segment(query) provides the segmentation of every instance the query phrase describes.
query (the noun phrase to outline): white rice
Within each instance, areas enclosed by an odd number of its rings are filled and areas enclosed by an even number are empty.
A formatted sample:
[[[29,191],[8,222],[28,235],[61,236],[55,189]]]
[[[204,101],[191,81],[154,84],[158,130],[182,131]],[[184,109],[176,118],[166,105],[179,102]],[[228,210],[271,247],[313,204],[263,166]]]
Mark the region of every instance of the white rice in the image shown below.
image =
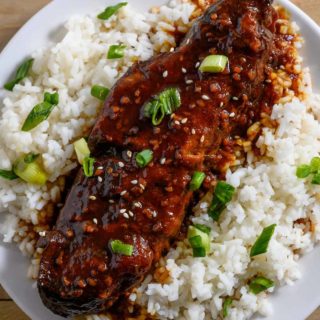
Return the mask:
[[[237,189],[236,194],[221,217],[219,224],[213,222],[206,212],[212,196],[208,194],[197,206],[193,221],[211,226],[211,253],[205,258],[193,258],[187,240],[178,244],[159,264],[170,270],[171,282],[167,284],[155,283],[150,275],[131,297],[160,319],[216,319],[220,317],[224,296],[235,296],[227,319],[239,320],[248,319],[256,312],[266,316],[272,312],[267,291],[256,296],[249,292],[246,280],[259,273],[275,281],[277,285],[291,284],[301,276],[298,263],[300,255],[311,250],[320,237],[320,211],[319,186],[311,185],[309,179],[298,179],[295,174],[297,165],[308,162],[320,153],[320,97],[312,94],[311,85],[307,83],[308,96],[305,101],[294,100],[274,107],[272,118],[280,124],[277,130],[265,128],[257,144],[265,157],[257,161],[252,153],[247,154],[248,166],[227,173],[227,181]],[[50,184],[43,187],[31,186],[23,182],[0,179],[0,212],[7,214],[5,222],[0,227],[4,242],[19,241],[19,247],[24,254],[33,256],[36,242],[28,238],[28,226],[19,227],[19,220],[37,226],[40,213],[49,202],[58,202],[64,184],[57,178],[70,172],[76,165],[72,142],[85,134],[93,124],[101,107],[100,103],[89,94],[93,83],[110,87],[136,60],[145,60],[157,53],[166,51],[175,46],[174,38],[166,33],[176,27],[184,33],[189,28],[194,5],[184,0],[175,0],[151,13],[143,14],[136,12],[129,6],[122,8],[119,13],[106,22],[102,22],[95,18],[96,14],[71,18],[66,25],[66,35],[60,43],[33,53],[34,63],[31,76],[15,87],[14,92],[5,94],[0,116],[0,169],[10,169],[17,157],[30,152],[41,153],[45,170],[50,174]],[[43,92],[59,90],[60,102],[48,119],[35,129],[27,133],[20,130],[24,120],[32,108],[43,99]],[[272,224],[277,224],[275,234],[270,243],[267,254],[250,259],[249,250],[263,229]],[[106,54],[110,45],[122,43],[127,46],[124,60],[106,60]],[[36,278],[39,260],[35,258],[28,272],[29,278]],[[306,225],[294,223],[299,218],[310,219],[315,230],[306,230]],[[104,316],[92,316],[91,319],[108,319]]]

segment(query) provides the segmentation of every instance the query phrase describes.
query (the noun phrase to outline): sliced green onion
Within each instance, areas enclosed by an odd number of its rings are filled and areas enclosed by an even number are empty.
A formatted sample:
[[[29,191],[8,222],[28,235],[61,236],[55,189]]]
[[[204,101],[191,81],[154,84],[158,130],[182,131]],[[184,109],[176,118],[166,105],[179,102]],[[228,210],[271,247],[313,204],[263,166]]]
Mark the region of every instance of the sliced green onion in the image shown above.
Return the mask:
[[[205,225],[201,224],[194,224],[194,227],[203,232],[209,235],[211,231],[211,228]]]
[[[18,177],[14,172],[13,170],[6,170],[0,169],[0,177],[8,180],[14,180],[18,178]]]
[[[214,196],[208,211],[209,216],[211,216],[213,220],[218,221],[222,212],[226,208],[226,204],[232,200],[233,195],[235,191],[235,188],[225,182],[221,181],[219,181],[215,189]]]
[[[95,159],[91,157],[88,156],[83,159],[83,163],[82,164],[84,173],[86,177],[92,177],[94,174],[94,167]]]
[[[296,175],[297,177],[303,179],[301,178],[305,178],[309,176],[311,172],[311,167],[309,165],[303,164],[305,165],[301,165],[297,168],[296,173]]]
[[[147,166],[152,160],[153,158],[153,154],[152,150],[148,149],[145,149],[137,154],[135,159],[138,166],[142,168],[143,167]]]
[[[199,68],[200,72],[218,73],[222,72],[225,69],[228,62],[228,57],[227,57],[223,55],[209,55],[203,60]]]
[[[110,59],[116,59],[123,58],[124,56],[124,51],[126,47],[125,45],[111,45],[108,52],[107,58]]]
[[[106,20],[110,18],[113,15],[122,7],[127,5],[127,2],[122,2],[116,5],[107,7],[104,11],[97,16],[98,18],[102,20]]]
[[[37,158],[33,158],[33,160],[31,163],[31,155],[29,158],[28,155],[22,157],[17,160],[14,166],[14,173],[23,180],[31,184],[44,185],[48,179],[47,175],[40,165],[34,160]]]
[[[261,234],[256,241],[251,249],[250,253],[250,257],[253,257],[267,252],[268,246],[272,236],[273,236],[275,228],[276,228],[276,224],[273,224],[263,229],[262,233]]]
[[[87,142],[84,138],[82,138],[73,143],[74,147],[77,157],[79,163],[82,164],[85,158],[90,156],[90,151]]]
[[[320,170],[320,159],[319,157],[315,157],[311,160],[310,165],[310,169],[311,173],[318,173]]]
[[[193,191],[198,190],[201,186],[206,176],[203,172],[196,171],[193,175],[190,185],[190,189]]]
[[[249,291],[257,295],[258,294],[274,286],[274,282],[273,281],[261,276],[258,276],[256,277],[250,281],[249,286]]]
[[[188,240],[190,244],[193,249],[193,256],[196,257],[201,257],[206,256],[206,255],[210,250],[210,241],[209,236],[207,232],[204,232],[198,228],[194,226],[189,226],[188,231]]]
[[[108,88],[98,85],[94,85],[91,90],[91,95],[96,98],[102,101],[105,101],[110,91]]]
[[[113,253],[120,254],[127,256],[131,256],[133,255],[133,251],[134,249],[133,245],[124,243],[122,241],[118,240],[112,240],[110,243]]]
[[[311,183],[315,185],[320,185],[320,173],[315,173],[313,177]]]
[[[29,71],[32,66],[34,59],[30,59],[26,61],[17,69],[17,71],[15,77],[15,79],[9,82],[4,85],[4,88],[10,91],[12,91],[15,85],[19,83],[22,80],[28,75]]]
[[[24,123],[21,130],[26,132],[31,130],[38,126],[39,124],[48,118],[51,113],[53,109],[59,102],[59,97],[58,93],[55,93],[51,94],[46,92],[44,95],[44,101],[41,103],[37,105],[32,109]]]
[[[165,116],[165,115],[169,115],[176,111],[181,105],[181,97],[178,89],[174,88],[168,88],[156,96],[149,102],[144,106],[144,116],[151,118],[153,125],[156,126],[160,124]]]
[[[28,154],[24,157],[24,162],[27,164],[29,164],[35,161],[39,156],[39,154],[30,153]]]
[[[228,315],[229,309],[231,305],[233,300],[232,299],[231,297],[227,297],[227,299],[226,297],[223,303],[223,308],[222,312],[223,318],[226,318]]]

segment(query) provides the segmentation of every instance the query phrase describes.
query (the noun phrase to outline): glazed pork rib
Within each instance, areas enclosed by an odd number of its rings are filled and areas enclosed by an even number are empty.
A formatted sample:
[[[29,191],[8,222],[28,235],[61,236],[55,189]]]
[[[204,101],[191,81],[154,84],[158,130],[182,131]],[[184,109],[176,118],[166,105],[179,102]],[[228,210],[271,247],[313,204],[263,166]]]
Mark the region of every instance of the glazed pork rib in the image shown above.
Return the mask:
[[[194,195],[188,187],[194,171],[206,172],[205,188],[209,188],[214,183],[216,175],[224,171],[228,163],[234,159],[234,135],[244,136],[249,126],[260,118],[262,112],[269,113],[274,100],[270,84],[266,82],[272,59],[276,14],[269,0],[222,0],[215,3],[197,20],[181,45],[173,52],[160,55],[148,61],[134,65],[115,85],[89,138],[90,150],[96,159],[93,177],[87,178],[80,169],[59,216],[54,229],[41,240],[44,251],[41,259],[38,286],[43,303],[54,312],[65,317],[79,314],[96,313],[107,309],[122,295],[140,283],[178,235],[187,209]],[[170,116],[166,116],[159,126],[153,126],[150,119],[145,117],[143,111],[144,105],[153,97],[168,88],[178,88],[182,103],[180,108]],[[223,73],[202,73],[198,70],[200,62],[209,54],[221,54],[229,57],[229,65]],[[120,240],[124,243],[133,245],[133,254],[128,256],[114,253],[109,245],[111,240]],[[147,166],[140,169],[135,160],[136,154],[145,149],[153,150],[153,161]]]

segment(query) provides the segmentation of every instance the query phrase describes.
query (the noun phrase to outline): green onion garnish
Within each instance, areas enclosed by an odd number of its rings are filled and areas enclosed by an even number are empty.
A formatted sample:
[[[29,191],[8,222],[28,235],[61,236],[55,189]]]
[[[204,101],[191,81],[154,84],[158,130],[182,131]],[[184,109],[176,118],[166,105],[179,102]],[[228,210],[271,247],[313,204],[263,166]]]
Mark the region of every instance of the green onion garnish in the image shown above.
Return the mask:
[[[274,286],[274,282],[273,281],[261,276],[258,276],[256,277],[250,281],[249,286],[249,291],[257,295],[258,294]]]
[[[84,138],[82,138],[73,143],[75,151],[76,151],[77,158],[79,163],[82,164],[85,158],[90,156],[90,151],[87,142]]]
[[[124,56],[124,51],[126,47],[125,45],[111,45],[108,52],[107,58],[110,59],[116,59],[123,58]]]
[[[55,93],[51,94],[46,92],[44,95],[44,101],[41,103],[35,106],[29,114],[23,125],[21,130],[24,131],[29,131],[36,127],[42,122],[48,118],[53,109],[59,102],[59,97],[58,93]]]
[[[320,185],[320,173],[315,173],[313,177],[311,183],[315,185]]]
[[[296,172],[296,176],[299,178],[305,178],[309,176],[311,172],[311,167],[309,165],[303,164],[304,165],[300,165],[297,169]]]
[[[216,186],[214,194],[213,199],[209,208],[208,213],[215,221],[218,221],[221,214],[226,207],[226,204],[232,200],[233,195],[235,191],[235,188],[225,182],[221,181],[219,181]]]
[[[108,19],[114,14],[122,7],[127,5],[127,2],[122,2],[116,5],[107,7],[104,11],[97,16],[98,18],[102,20],[106,20]]]
[[[118,240],[112,240],[110,243],[111,248],[113,253],[120,254],[127,256],[132,256],[134,248],[133,245],[124,243],[122,241]]]
[[[199,68],[200,72],[218,73],[222,72],[225,69],[228,62],[228,57],[227,57],[223,55],[209,55],[203,60]]]
[[[223,303],[223,308],[222,312],[223,318],[227,317],[228,315],[229,309],[231,305],[233,300],[232,299],[231,297],[227,297],[227,299],[226,297]]]
[[[18,178],[18,177],[14,172],[13,170],[9,171],[10,170],[4,170],[0,169],[0,177],[8,180],[14,180]]]
[[[250,257],[253,257],[267,252],[268,246],[275,229],[276,225],[277,224],[273,224],[263,229],[262,233],[261,234],[256,241],[251,249],[250,253]]]
[[[46,183],[47,179],[47,175],[40,165],[35,161],[38,157],[38,155],[28,154],[28,155],[20,157],[16,162],[13,169],[15,174],[23,180],[31,184],[43,185]]]
[[[102,101],[105,101],[110,91],[108,88],[98,85],[94,85],[91,90],[91,95],[96,98]]]
[[[153,158],[153,154],[152,150],[148,149],[145,149],[137,154],[135,159],[138,166],[142,168],[143,167],[147,166],[152,160]]]
[[[310,169],[311,173],[318,173],[320,170],[320,159],[319,157],[315,157],[311,160],[310,165]]]
[[[86,177],[92,177],[94,173],[94,167],[95,159],[91,157],[87,156],[83,159],[82,167],[83,165],[83,170]]]
[[[193,191],[198,190],[201,186],[206,176],[203,172],[196,171],[193,175],[190,185],[190,189]]]
[[[17,69],[17,71],[15,77],[15,79],[9,82],[4,85],[4,88],[10,91],[12,91],[15,85],[17,84],[27,76],[31,67],[33,63],[34,59],[30,59],[26,61]]]
[[[165,115],[169,115],[176,111],[181,105],[181,98],[178,89],[174,88],[170,88],[165,90],[156,96],[149,102],[144,106],[144,116],[151,118],[153,125],[155,126],[159,125],[162,121]]]
[[[206,255],[210,250],[210,242],[209,235],[211,229],[209,227],[209,233],[207,228],[204,233],[203,230],[202,232],[204,225],[197,225],[202,227],[200,227],[200,228],[196,226],[189,226],[188,233],[188,239],[190,244],[193,249],[193,256],[196,257],[205,257]]]
[[[194,224],[194,227],[203,232],[209,235],[211,231],[211,228],[205,225],[201,224]]]

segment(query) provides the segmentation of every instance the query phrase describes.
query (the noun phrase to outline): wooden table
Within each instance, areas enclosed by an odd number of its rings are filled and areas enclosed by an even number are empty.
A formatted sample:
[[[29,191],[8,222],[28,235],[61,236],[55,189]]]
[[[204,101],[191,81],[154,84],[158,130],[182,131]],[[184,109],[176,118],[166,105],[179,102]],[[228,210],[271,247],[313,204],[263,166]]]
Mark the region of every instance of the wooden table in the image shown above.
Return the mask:
[[[1,23],[0,28],[0,50],[5,46],[8,41],[23,24],[34,14],[45,5],[51,1],[49,0],[0,0],[0,19]],[[0,319],[3,320],[30,320],[15,304],[0,286]],[[320,23],[320,0],[291,0],[305,11],[319,23]],[[320,320],[320,307],[307,319],[309,320]]]

